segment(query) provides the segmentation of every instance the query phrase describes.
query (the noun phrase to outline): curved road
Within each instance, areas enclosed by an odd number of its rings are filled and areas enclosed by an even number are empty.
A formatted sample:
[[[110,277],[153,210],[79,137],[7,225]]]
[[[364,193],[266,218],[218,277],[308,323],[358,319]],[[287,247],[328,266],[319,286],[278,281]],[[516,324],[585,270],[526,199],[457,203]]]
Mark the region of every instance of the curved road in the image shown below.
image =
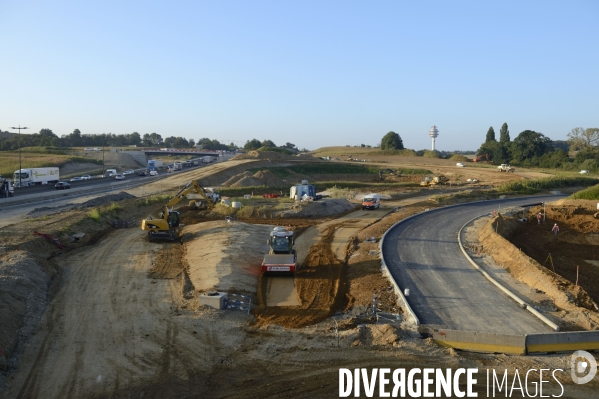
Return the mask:
[[[494,333],[521,334],[552,331],[549,327],[526,310],[520,308],[517,303],[497,288],[469,263],[459,248],[457,237],[459,229],[470,220],[480,215],[492,212],[500,205],[501,209],[508,207],[554,201],[560,198],[555,196],[545,196],[514,199],[505,199],[466,204],[434,210],[420,214],[393,227],[386,235],[383,244],[383,257],[392,276],[402,291],[407,288],[411,291],[407,300],[422,324],[437,328]]]

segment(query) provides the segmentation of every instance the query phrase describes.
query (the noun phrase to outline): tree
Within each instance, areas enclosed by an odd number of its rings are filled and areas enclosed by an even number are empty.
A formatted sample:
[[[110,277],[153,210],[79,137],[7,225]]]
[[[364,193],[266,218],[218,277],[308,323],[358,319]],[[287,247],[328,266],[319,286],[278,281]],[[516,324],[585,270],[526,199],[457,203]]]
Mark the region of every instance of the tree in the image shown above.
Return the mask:
[[[276,147],[275,143],[270,140],[264,140],[261,144],[262,147]]]
[[[505,144],[509,143],[510,141],[510,137],[507,123],[504,123],[501,128],[500,131],[500,137],[499,142]]]
[[[581,150],[595,147],[599,145],[599,128],[589,128],[585,129],[581,127],[578,127],[571,130],[568,134],[569,139],[567,140],[570,144],[570,149],[574,151],[577,150]]]
[[[289,142],[288,141],[285,145],[286,148],[295,149],[296,145]]]
[[[399,150],[404,149],[403,142],[401,138],[396,132],[390,131],[382,138],[381,145],[381,150],[395,150],[395,149]]]
[[[495,134],[493,127],[491,126],[488,131],[486,135],[486,139],[485,142],[487,143],[492,141],[496,141]]]
[[[483,143],[479,149],[476,154],[478,155],[487,154],[492,162],[497,165],[510,162],[510,152],[508,146],[496,141],[488,141],[490,142]]]
[[[189,147],[191,148],[195,147],[195,140],[193,139],[189,139]]]
[[[534,131],[526,130],[519,134],[513,142],[512,147],[512,156],[514,160],[519,161],[540,157],[546,153],[552,151],[551,141],[552,140],[542,134]]]
[[[253,140],[248,140],[244,146],[244,149],[248,151],[255,150],[261,147],[262,145],[260,141],[256,139],[251,139]]]

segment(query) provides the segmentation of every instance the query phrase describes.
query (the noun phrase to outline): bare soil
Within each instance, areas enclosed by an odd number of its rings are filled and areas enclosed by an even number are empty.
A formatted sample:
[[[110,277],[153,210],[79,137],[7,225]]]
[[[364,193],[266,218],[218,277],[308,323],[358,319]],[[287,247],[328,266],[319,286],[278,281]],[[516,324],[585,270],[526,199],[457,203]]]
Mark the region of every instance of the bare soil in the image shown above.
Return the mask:
[[[1,236],[8,248],[0,258],[0,293],[9,305],[0,308],[0,330],[7,331],[0,335],[0,346],[7,348],[8,370],[0,375],[0,398],[55,397],[65,398],[98,397],[330,398],[338,396],[338,368],[369,367],[409,368],[416,367],[474,367],[513,371],[531,368],[567,368],[569,354],[529,357],[462,353],[436,346],[430,339],[423,339],[413,327],[401,321],[380,325],[371,318],[373,295],[386,311],[402,314],[386,278],[381,274],[377,243],[385,231],[398,220],[439,204],[421,198],[385,202],[381,211],[344,211],[278,220],[259,218],[229,223],[198,212],[185,211],[182,243],[149,243],[140,228],[114,230],[106,223],[114,218],[144,217],[154,211],[153,207],[137,207],[134,199],[118,201],[124,208],[114,214],[106,212],[98,223],[88,217],[88,209],[70,209],[54,215],[50,211],[28,222],[20,222],[4,227]],[[275,225],[283,224],[299,232],[298,256],[303,266],[296,276],[295,285],[300,305],[271,307],[265,301],[265,278],[259,274],[259,261],[265,250],[266,233]],[[206,185],[218,185],[257,163],[242,159],[184,173],[130,192],[135,195],[175,190],[194,177]],[[255,295],[258,304],[249,316],[243,311],[219,311],[199,305],[198,295],[210,289]],[[599,387],[597,381],[583,386],[566,385],[566,397],[592,397]],[[31,236],[36,229],[61,237],[68,250],[61,250],[44,238]],[[482,171],[451,170],[451,166],[438,164],[452,174],[486,176]],[[521,177],[494,172],[483,178],[495,182]],[[72,233],[82,231],[88,238],[78,243],[68,241]],[[482,379],[476,388],[483,398],[485,388]],[[559,394],[559,385],[543,392]],[[571,237],[565,225],[563,237]]]

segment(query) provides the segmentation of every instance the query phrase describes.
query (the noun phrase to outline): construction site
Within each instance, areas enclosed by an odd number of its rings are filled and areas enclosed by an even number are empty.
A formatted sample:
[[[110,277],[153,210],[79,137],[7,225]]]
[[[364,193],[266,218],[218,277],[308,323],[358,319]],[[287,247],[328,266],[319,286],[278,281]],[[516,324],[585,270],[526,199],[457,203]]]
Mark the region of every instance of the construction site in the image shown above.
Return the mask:
[[[521,170],[502,173],[495,167],[458,167],[450,160],[384,156],[369,160],[376,171],[370,174],[298,172],[290,166],[306,164],[317,169],[327,162],[306,155],[290,156],[272,153],[252,153],[199,169],[168,174],[168,178],[109,194],[66,197],[28,206],[0,208],[0,398],[126,398],[327,398],[339,396],[339,368],[469,368],[507,370],[510,376],[518,369],[565,369],[572,352],[516,355],[499,351],[463,351],[437,344],[431,328],[413,323],[403,294],[381,266],[381,239],[397,222],[450,205],[492,199],[491,189],[505,182],[550,176],[544,172]],[[564,331],[599,331],[599,274],[597,201],[571,200],[561,196],[554,201],[512,212],[492,211],[465,227],[461,245],[490,273]],[[583,386],[564,381],[566,397],[585,398],[597,396],[598,378]],[[381,197],[378,209],[363,209],[362,198],[372,192]],[[321,182],[358,182],[341,189]],[[314,195],[302,194],[301,186],[315,185]],[[559,395],[559,386],[550,386],[545,393]],[[484,398],[484,380],[474,388]],[[294,187],[293,196],[280,187]],[[559,224],[559,234],[552,233],[552,225]],[[221,194],[235,188],[235,196]],[[252,192],[262,186],[265,193]]]

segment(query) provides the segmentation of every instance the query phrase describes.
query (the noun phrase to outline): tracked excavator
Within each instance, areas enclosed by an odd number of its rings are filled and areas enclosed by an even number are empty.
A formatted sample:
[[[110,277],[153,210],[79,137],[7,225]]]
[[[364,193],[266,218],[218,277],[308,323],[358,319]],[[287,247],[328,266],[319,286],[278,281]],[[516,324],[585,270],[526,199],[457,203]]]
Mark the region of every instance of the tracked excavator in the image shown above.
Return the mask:
[[[270,233],[269,238],[267,241],[270,247],[269,254],[265,255],[264,259],[261,266],[262,272],[269,274],[289,274],[293,275],[297,269],[297,257],[295,249],[293,249],[294,241],[293,231],[290,231],[283,227],[275,227]]]
[[[185,186],[168,202],[164,205],[160,214],[160,218],[154,219],[151,218],[142,220],[142,230],[148,231],[148,240],[151,241],[155,239],[164,239],[174,241],[178,238],[180,221],[178,211],[173,210],[173,207],[189,194],[193,194],[202,197],[200,201],[194,200],[189,203],[191,209],[193,204],[195,208],[199,208],[212,209],[220,196],[212,190],[212,192],[205,189],[194,180]]]

